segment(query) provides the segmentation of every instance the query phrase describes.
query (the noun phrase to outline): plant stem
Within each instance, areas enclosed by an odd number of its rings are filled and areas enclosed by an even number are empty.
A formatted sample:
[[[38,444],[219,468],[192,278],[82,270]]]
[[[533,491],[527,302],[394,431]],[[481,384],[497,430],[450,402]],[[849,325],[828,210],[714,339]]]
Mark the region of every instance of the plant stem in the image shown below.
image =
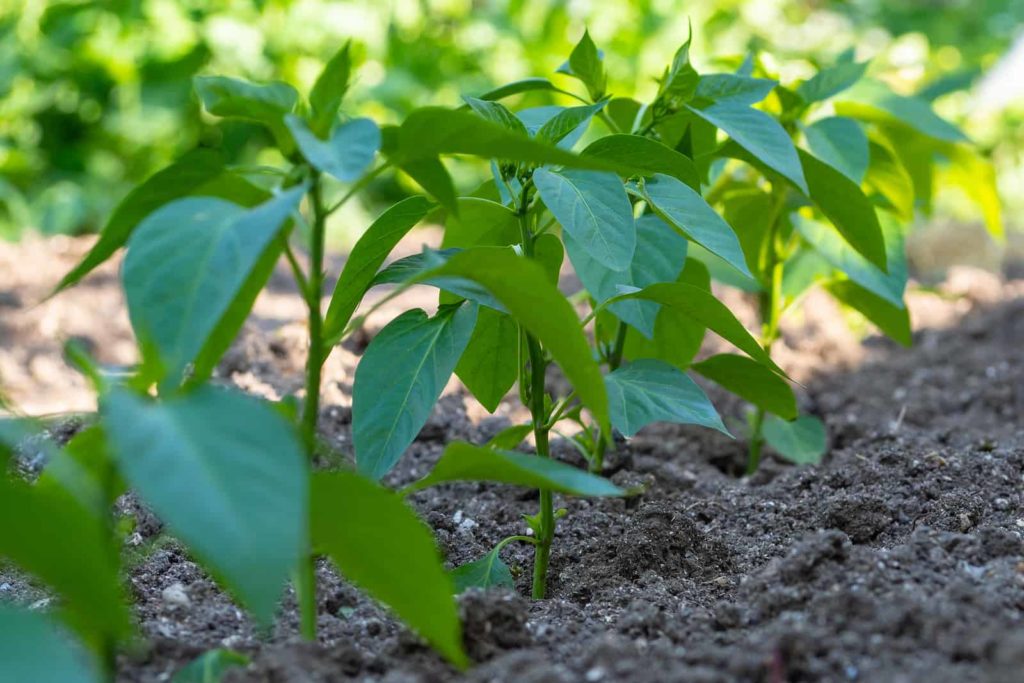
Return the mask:
[[[611,351],[607,358],[610,371],[614,371],[620,367],[623,357],[625,343],[628,330],[627,324],[620,321],[618,325],[616,339]],[[590,463],[590,472],[599,473],[603,470],[604,459],[611,440],[611,434],[601,433],[598,439],[593,457]]]

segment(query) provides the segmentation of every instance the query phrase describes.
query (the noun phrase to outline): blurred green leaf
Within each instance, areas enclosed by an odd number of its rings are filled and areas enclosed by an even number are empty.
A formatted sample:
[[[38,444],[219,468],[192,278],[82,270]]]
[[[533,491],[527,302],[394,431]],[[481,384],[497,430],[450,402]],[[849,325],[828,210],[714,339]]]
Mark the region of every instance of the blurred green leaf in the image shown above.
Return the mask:
[[[767,415],[764,422],[763,431],[766,442],[785,459],[799,465],[819,463],[827,448],[827,435],[825,426],[818,418],[808,415],[803,415],[793,421],[787,421],[774,415]]]
[[[4,635],[0,640],[0,680],[12,682],[51,683],[100,683],[101,679],[96,664],[83,651],[44,614],[22,610],[6,605],[0,605],[0,630]]]
[[[909,313],[905,305],[896,306],[874,293],[850,281],[840,281],[827,284],[827,289],[837,300],[861,313],[884,333],[904,346],[912,346],[912,334]]]
[[[693,370],[713,381],[732,393],[769,412],[776,414],[785,419],[795,419],[798,414],[795,395],[786,381],[760,364],[746,357],[732,354],[718,354],[692,365]]]
[[[172,683],[220,683],[224,675],[232,668],[247,666],[250,662],[249,657],[228,649],[217,648],[205,652],[184,667],[177,671],[172,679]]]
[[[289,153],[292,147],[284,122],[285,115],[293,111],[298,101],[298,94],[293,87],[283,82],[275,82],[263,85],[223,76],[197,76],[194,80],[194,87],[203,105],[210,114],[221,117],[242,119],[264,125],[271,131],[283,152]]]
[[[372,120],[364,118],[354,119],[338,125],[330,133],[329,139],[322,140],[308,128],[301,118],[290,114],[285,117],[285,122],[304,158],[315,168],[343,182],[351,182],[357,180],[372,164],[381,144],[381,135],[377,125]]]
[[[514,588],[514,580],[508,567],[500,558],[500,545],[496,547],[479,559],[456,567],[449,572],[455,585],[455,590],[457,594],[465,591],[470,588],[478,588],[485,589],[493,587]]]
[[[512,387],[518,378],[518,363],[519,333],[518,326],[508,315],[486,308],[481,308],[471,337],[455,369],[456,374],[466,387],[489,412],[493,413],[504,396]]]
[[[337,118],[339,108],[344,97],[349,88],[352,69],[351,42],[346,42],[325,65],[313,86],[309,96],[312,118],[312,129],[316,135],[323,136],[331,130]]]
[[[815,156],[841,172],[854,182],[860,184],[863,180],[869,164],[869,151],[867,135],[855,120],[844,117],[828,117],[819,120],[803,129],[811,151]]]

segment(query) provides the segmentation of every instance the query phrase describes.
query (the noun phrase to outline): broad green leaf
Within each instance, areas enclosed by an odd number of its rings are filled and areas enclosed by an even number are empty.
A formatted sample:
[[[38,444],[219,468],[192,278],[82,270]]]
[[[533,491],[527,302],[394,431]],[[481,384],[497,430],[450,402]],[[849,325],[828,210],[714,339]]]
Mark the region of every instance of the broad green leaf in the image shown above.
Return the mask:
[[[349,88],[352,68],[350,42],[346,42],[325,65],[313,86],[309,95],[311,110],[312,129],[316,135],[321,136],[329,132],[335,123],[342,100]]]
[[[875,80],[862,80],[835,103],[836,113],[867,121],[886,123],[898,123],[911,128],[929,137],[946,142],[959,142],[968,140],[961,130],[936,114],[928,101],[916,97],[897,95],[885,84]]]
[[[745,276],[752,277],[739,241],[734,231],[697,192],[675,178],[661,174],[657,174],[640,184],[640,193],[655,213],[687,238],[703,246],[724,260]]]
[[[724,131],[740,146],[769,167],[791,181],[797,187],[806,193],[808,189],[806,175],[791,139],[781,125],[765,112],[731,102],[721,102],[702,108],[686,107],[694,114]]]
[[[155,174],[134,189],[118,204],[96,242],[85,257],[64,277],[54,290],[54,294],[74,285],[126,243],[135,227],[147,216],[158,208],[171,201],[194,193],[196,189],[216,178],[224,170],[224,160],[221,153],[210,149],[200,148],[187,153],[173,164]]]
[[[594,360],[574,309],[551,281],[543,266],[515,254],[511,249],[478,247],[454,255],[443,265],[423,277],[456,277],[468,279],[487,289],[529,333],[537,337],[558,364],[602,429],[608,429],[607,399],[599,367]]]
[[[544,269],[548,276],[550,282],[556,286],[559,284],[561,268],[565,255],[565,250],[560,239],[555,234],[545,233],[534,239],[534,258]]]
[[[784,376],[782,370],[773,362],[765,351],[728,309],[709,291],[700,287],[681,282],[652,285],[638,292],[622,295],[616,299],[626,299],[633,298],[654,301],[671,308],[709,329],[734,345],[755,360]]]
[[[865,179],[866,184],[880,194],[892,209],[904,220],[912,220],[914,216],[914,185],[913,181],[895,153],[887,143],[874,139],[869,142],[870,161]]]
[[[818,418],[808,415],[804,415],[791,422],[774,415],[769,415],[764,419],[763,434],[767,443],[785,459],[799,465],[819,463],[827,448],[827,435],[825,426]]]
[[[435,270],[446,263],[452,256],[464,250],[457,248],[435,250],[427,248],[422,252],[398,260],[390,264],[376,275],[370,286],[401,283],[410,284],[424,284],[434,286],[441,290],[441,304],[458,303],[465,299],[500,312],[507,312],[506,308],[484,288],[472,281],[455,276],[433,275]]]
[[[910,323],[909,312],[904,305],[896,306],[874,293],[850,281],[838,281],[827,285],[828,290],[836,299],[861,313],[884,333],[906,347],[912,346],[912,333]]]
[[[58,487],[32,487],[4,477],[0,483],[0,556],[46,584],[61,600],[61,615],[83,640],[97,650],[106,639],[120,640],[129,635],[129,622],[120,580],[115,540],[106,533],[106,521]],[[5,637],[0,639],[0,649],[12,632],[4,630]],[[7,658],[0,658],[1,671]]]
[[[556,144],[581,127],[585,128],[592,118],[607,104],[607,100],[603,100],[594,104],[581,106],[564,108],[543,124],[536,132],[537,139],[552,144]]]
[[[504,429],[490,439],[485,445],[488,448],[500,450],[512,450],[518,447],[521,442],[534,432],[532,425],[526,424],[521,425],[515,425]]]
[[[740,397],[769,412],[776,414],[785,419],[795,419],[798,414],[795,395],[786,381],[760,364],[746,357],[732,354],[718,354],[692,365],[692,369]]]
[[[832,97],[854,85],[863,75],[869,62],[858,63],[851,61],[837,63],[833,66],[822,69],[810,79],[798,86],[797,92],[806,102],[811,103],[822,101]]]
[[[46,615],[0,604],[0,632],[3,636],[0,640],[0,680],[16,683],[101,683],[97,665]]]
[[[283,82],[275,82],[261,85],[234,78],[219,76],[196,76],[194,80],[194,87],[203,105],[210,114],[221,117],[243,119],[264,125],[272,132],[278,144],[286,154],[292,149],[283,120],[285,115],[293,111],[298,100],[298,94],[293,87]]]
[[[728,225],[732,227],[741,245],[748,266],[753,278],[762,281],[766,280],[764,272],[768,265],[763,257],[767,257],[766,241],[770,233],[771,222],[775,219],[773,210],[775,201],[770,193],[758,188],[745,186],[738,190],[727,193],[722,200],[722,215]]]
[[[511,389],[518,377],[519,330],[515,322],[508,315],[486,308],[481,308],[472,335],[455,369],[455,373],[473,395],[489,412],[493,413],[506,393]]]
[[[638,169],[648,176],[660,173],[673,177],[685,183],[696,191],[700,191],[700,179],[696,167],[691,159],[657,141],[637,135],[615,134],[600,138],[585,148],[581,154],[585,156],[592,156]]]
[[[109,514],[114,501],[125,491],[125,485],[115,470],[102,426],[97,424],[84,429],[74,436],[63,449],[54,449],[48,456],[47,464],[36,484],[37,490],[65,491],[84,507],[100,518]]]
[[[226,649],[218,648],[207,651],[179,670],[171,679],[171,683],[221,683],[223,677],[230,669],[247,666],[250,662],[249,657],[237,652]]]
[[[307,546],[308,476],[304,453],[290,423],[268,404],[243,394],[204,386],[185,394],[155,403],[119,389],[102,398],[101,409],[112,450],[122,472],[132,487],[166,524],[243,601],[260,623],[271,624],[286,579]]]
[[[375,480],[384,476],[400,458],[424,425],[469,341],[477,318],[477,307],[470,305],[445,307],[431,319],[420,309],[408,311],[384,327],[370,343],[356,370],[353,391],[352,437],[359,472]]]
[[[641,358],[653,358],[663,361],[681,369],[686,369],[700,349],[707,329],[704,325],[680,311],[663,305],[658,312],[655,322],[653,339],[646,339],[639,332],[632,330],[628,331],[624,349],[626,358],[633,360]],[[702,263],[688,257],[678,280],[710,292],[710,277],[707,269]]]
[[[607,107],[606,112],[611,120],[615,123],[618,129],[624,133],[631,133],[639,128],[640,122],[637,120],[640,115],[643,106],[635,99],[623,97],[615,97],[610,100]]]
[[[389,607],[452,663],[463,668],[469,664],[462,647],[462,634],[454,596],[454,585],[444,568],[431,531],[398,496],[357,474],[349,472],[315,473],[312,482],[312,534],[314,549],[327,554],[346,578]]]
[[[592,100],[598,100],[604,95],[606,84],[606,75],[601,54],[589,35],[587,30],[571,52],[566,69],[564,65],[559,71],[576,77],[585,85]]]
[[[188,363],[196,357],[267,249],[280,234],[290,214],[297,207],[305,188],[296,187],[249,211],[229,202],[211,198],[185,198],[167,205],[145,219],[131,236],[122,274],[132,326],[144,344],[153,344],[168,372],[169,379],[176,379]]]
[[[803,130],[809,147],[814,155],[845,175],[855,183],[860,184],[863,180],[869,164],[869,154],[868,139],[860,125],[852,119],[836,116],[818,120]]]
[[[399,167],[444,207],[455,214],[458,210],[456,192],[452,179],[445,166],[438,157],[427,157],[403,162]]]
[[[563,237],[566,250],[577,274],[587,291],[600,304],[622,293],[622,286],[640,288],[659,282],[674,282],[683,269],[687,252],[687,241],[656,216],[648,214],[636,220],[637,236],[637,249],[633,260],[625,270],[617,271],[609,269],[590,257],[567,232]],[[648,338],[652,338],[659,307],[655,302],[630,300],[617,302],[610,305],[610,310],[623,321],[633,326]]]
[[[483,100],[494,101],[522,93],[541,90],[550,91],[556,91],[559,89],[546,78],[535,77],[515,81],[493,89],[481,95],[479,99]]]
[[[459,211],[457,215],[449,215],[446,220],[442,248],[458,247],[465,248],[475,246],[507,246],[521,241],[521,236],[518,217],[514,211],[499,203],[484,199],[462,197],[458,199]]]
[[[516,116],[524,125],[528,133],[540,142],[546,142],[538,137],[541,129],[556,119],[562,114],[572,108],[554,105],[527,108],[516,112]],[[562,134],[560,139],[557,143],[545,141],[549,144],[554,144],[558,149],[571,150],[576,145],[586,132],[590,122],[590,117],[586,116],[584,120],[578,122],[575,128],[570,129]],[[571,122],[572,118],[565,122]]]
[[[498,124],[510,130],[526,134],[526,128],[520,120],[510,111],[498,102],[470,97],[462,97],[466,103],[475,113],[488,120]]]
[[[904,247],[904,240],[901,228],[892,221],[884,222],[889,273],[883,272],[850,247],[832,226],[802,217],[795,217],[793,223],[799,234],[834,267],[846,274],[852,280],[885,299],[895,306],[902,308],[904,292],[908,276]]]
[[[605,376],[610,405],[612,424],[626,436],[634,436],[643,426],[660,421],[701,425],[729,434],[713,405],[697,384],[678,368],[655,359],[639,359],[619,368]]]
[[[304,158],[315,168],[343,182],[356,181],[372,164],[381,144],[380,130],[372,120],[365,118],[352,119],[333,128],[328,139],[323,140],[307,127],[305,121],[294,115],[287,115],[285,122]]]
[[[887,262],[885,240],[873,205],[864,194],[859,185],[828,164],[801,150],[800,157],[808,182],[810,199],[832,223],[847,242],[871,263],[884,271],[887,269]]]
[[[551,171],[545,168],[539,168],[532,174],[537,190],[545,205],[571,237],[596,261],[614,270],[622,270],[628,267],[633,257],[636,244],[636,233],[631,205],[619,178],[613,173],[578,170]]]
[[[714,102],[727,102],[747,106],[757,103],[764,99],[778,83],[774,80],[755,78],[732,74],[723,73],[721,74],[707,74],[701,75],[694,95],[696,99],[705,99]]]
[[[457,595],[471,588],[478,588],[485,589],[493,587],[514,588],[514,580],[508,567],[500,558],[500,552],[501,546],[497,546],[481,558],[454,568],[449,573],[455,585]]]
[[[1005,241],[1005,232],[1002,219],[1002,211],[994,165],[971,147],[961,144],[943,146],[943,152],[950,162],[940,168],[946,182],[960,186],[971,200],[975,202],[980,209],[987,230],[994,239],[1000,242]]]
[[[537,489],[547,489],[563,494],[579,496],[623,496],[627,492],[606,479],[562,462],[550,458],[482,447],[463,442],[454,442],[447,446],[441,457],[428,475],[408,487],[405,492],[415,491],[439,484],[460,481],[489,481]]]

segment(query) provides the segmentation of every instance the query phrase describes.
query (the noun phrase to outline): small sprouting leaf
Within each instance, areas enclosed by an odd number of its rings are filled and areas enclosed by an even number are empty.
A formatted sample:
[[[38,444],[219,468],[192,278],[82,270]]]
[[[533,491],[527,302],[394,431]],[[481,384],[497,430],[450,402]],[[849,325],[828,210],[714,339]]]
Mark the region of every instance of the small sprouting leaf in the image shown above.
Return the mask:
[[[558,71],[575,77],[585,85],[592,100],[597,100],[604,96],[606,85],[606,76],[601,53],[591,39],[589,32],[585,30],[584,34],[571,53],[567,64],[560,67]]]
[[[658,360],[650,359],[639,359],[619,368],[605,376],[613,425],[626,436],[633,436],[643,427],[654,422],[663,421],[704,426],[729,434],[713,405],[697,384],[678,368]]]
[[[475,113],[488,120],[503,126],[510,130],[526,134],[526,128],[522,121],[504,106],[499,102],[465,96],[463,99],[466,103]]]
[[[752,277],[739,241],[733,229],[707,203],[696,191],[673,177],[657,174],[640,185],[640,194],[650,205],[654,212],[679,231],[682,235],[706,248],[723,259],[747,277]]]
[[[532,425],[526,424],[521,425],[515,425],[504,429],[490,439],[485,445],[486,447],[499,450],[513,450],[534,431]]]
[[[912,335],[909,312],[904,304],[897,306],[885,299],[853,282],[845,280],[831,283],[827,287],[828,291],[838,300],[861,313],[884,333],[901,344],[908,347],[912,345]]]
[[[678,108],[692,99],[698,85],[700,77],[690,62],[689,53],[692,37],[692,33],[677,51],[670,66],[659,83],[658,101],[664,101],[673,108]]]
[[[557,460],[545,457],[492,449],[461,442],[455,442],[448,445],[437,463],[427,476],[409,486],[405,491],[409,492],[444,483],[460,481],[489,481],[537,489],[542,488],[569,495],[584,496],[623,496],[627,492],[608,480]]]
[[[310,91],[309,100],[312,112],[312,129],[319,137],[330,131],[337,117],[340,104],[349,87],[352,68],[350,42],[346,42],[325,65]]]
[[[869,62],[858,63],[851,61],[842,61],[833,66],[822,69],[811,78],[798,86],[797,93],[808,103],[818,102],[830,98],[854,85],[863,75]]]
[[[370,226],[357,242],[351,251],[336,285],[325,317],[323,333],[325,345],[328,349],[338,342],[351,317],[384,260],[405,234],[427,214],[432,204],[423,197],[414,196],[401,201],[384,211]]]
[[[396,494],[357,474],[349,472],[315,473],[312,482],[312,536],[314,549],[326,553],[346,578],[395,611],[397,615],[456,666],[465,667],[468,662],[462,647],[462,634],[454,597],[454,584],[444,568],[431,531]]]
[[[732,74],[707,74],[701,75],[695,93],[695,99],[705,99],[714,102],[727,102],[747,106],[757,103],[764,99],[778,83],[774,80],[755,78]]]
[[[599,138],[583,150],[581,154],[585,156],[592,156],[638,169],[646,175],[663,174],[677,178],[695,190],[700,191],[700,178],[696,167],[691,159],[659,142],[646,137],[635,135],[615,134]]]
[[[430,319],[422,310],[414,309],[399,316],[381,330],[367,348],[356,370],[353,393],[352,437],[359,472],[375,480],[380,479],[394,466],[422,428],[467,345],[473,331],[477,316],[477,307],[467,304],[446,307]]]
[[[296,208],[304,192],[304,187],[296,187],[249,211],[224,200],[209,198],[185,198],[166,205],[145,219],[134,232],[130,240],[122,274],[132,326],[144,344],[153,344],[171,379],[176,379],[201,350],[264,253],[281,233],[291,212]]]
[[[793,421],[787,421],[774,415],[767,415],[763,425],[763,435],[768,444],[785,459],[799,465],[819,463],[827,448],[827,435],[825,425],[818,418],[805,414]]]
[[[515,322],[507,315],[488,308],[482,308],[479,312],[475,327],[464,352],[455,369],[456,374],[466,387],[489,412],[493,413],[504,396],[511,389],[518,377],[518,361],[519,329]]]
[[[863,80],[836,102],[835,107],[836,113],[867,121],[890,123],[895,122],[911,128],[933,139],[949,142],[963,142],[969,140],[960,129],[936,114],[928,101],[916,97],[897,95],[885,84],[875,80]]]
[[[564,108],[544,123],[536,132],[536,136],[539,140],[554,144],[559,143],[571,133],[587,125],[592,118],[607,104],[607,100],[603,100],[594,104],[588,105]]]
[[[614,173],[579,170],[553,171],[540,167],[533,173],[533,180],[545,205],[571,237],[594,259],[613,270],[622,270],[628,267],[633,257],[636,243],[635,228],[631,205],[619,178]]]
[[[861,126],[852,119],[837,116],[821,119],[803,129],[811,151],[815,156],[841,172],[854,182],[860,184],[863,180],[869,164],[869,154],[868,139]]]
[[[454,568],[449,573],[454,583],[456,594],[461,593],[471,588],[478,588],[485,589],[495,587],[514,588],[514,580],[508,567],[500,558],[500,547],[497,546],[481,558]]]
[[[371,119],[361,118],[350,120],[335,127],[327,140],[321,140],[314,132],[310,130],[302,119],[294,115],[287,115],[284,120],[304,158],[315,168],[343,182],[350,182],[358,179],[372,163],[381,145],[381,132]]]
[[[798,414],[794,393],[786,381],[763,366],[746,357],[733,354],[718,354],[692,365],[692,369],[733,393],[757,406],[786,419],[795,419]]]
[[[204,386],[156,404],[123,390],[115,390],[101,400],[101,409],[112,450],[126,479],[167,525],[236,593],[262,624],[271,623],[284,584],[306,546],[308,487],[307,465],[300,444],[290,424],[268,404],[243,394]]]
[[[523,124],[530,135],[535,137],[538,141],[542,141],[539,137],[540,130],[570,108],[554,105],[527,108],[516,112],[516,116]],[[571,150],[585,134],[590,122],[590,117],[586,116],[575,128],[569,130],[560,136],[560,140],[556,143],[548,142],[563,150]],[[563,120],[565,124],[572,120]]]
[[[170,683],[221,683],[223,677],[230,669],[247,666],[250,662],[249,657],[234,651],[217,647],[204,653],[176,672]]]
[[[13,682],[38,683],[100,683],[97,665],[46,614],[19,609],[6,605],[0,605],[0,630],[4,635],[0,640],[0,680]]]
[[[648,214],[637,219],[637,249],[633,260],[625,270],[620,271],[610,270],[590,257],[567,232],[563,237],[565,246],[576,273],[591,296],[600,304],[620,294],[620,286],[630,286],[640,288],[659,282],[674,282],[683,269],[687,252],[687,241],[655,215]],[[655,322],[660,307],[654,302],[634,300],[611,303],[610,310],[623,321],[629,323],[649,339],[654,334]]]
[[[234,78],[219,76],[196,76],[194,80],[194,87],[206,110],[212,115],[229,118],[236,118],[255,122],[266,126],[273,134],[278,144],[285,152],[291,148],[283,121],[285,115],[293,111],[298,100],[298,93],[293,87],[283,82],[277,82],[261,85]]]
[[[720,102],[701,108],[687,107],[694,114],[724,131],[740,146],[766,165],[794,183],[797,187],[806,193],[808,185],[800,160],[790,137],[779,123],[765,112],[732,102]]]
[[[453,180],[439,157],[427,157],[403,162],[400,166],[401,170],[408,175],[444,207],[453,212],[458,212],[456,192]]]
[[[489,200],[470,197],[458,198],[459,211],[457,215],[449,215],[445,223],[445,231],[442,244],[443,248],[457,247],[464,248],[476,246],[505,246],[518,243],[521,239],[518,217],[514,211],[503,205]]]

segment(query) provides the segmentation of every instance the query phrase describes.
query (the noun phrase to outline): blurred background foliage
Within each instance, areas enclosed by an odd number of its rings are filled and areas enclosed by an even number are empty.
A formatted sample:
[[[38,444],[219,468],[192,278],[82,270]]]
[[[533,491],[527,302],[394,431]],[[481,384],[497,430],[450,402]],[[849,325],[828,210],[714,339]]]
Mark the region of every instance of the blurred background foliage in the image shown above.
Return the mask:
[[[346,40],[353,39],[359,66],[348,109],[386,123],[398,122],[417,105],[458,105],[460,97],[526,76],[551,76],[586,27],[606,54],[611,93],[649,98],[657,88],[655,81],[693,25],[695,62],[702,71],[732,68],[751,50],[786,83],[806,76],[852,45],[859,59],[872,59],[871,72],[904,93],[918,93],[933,101],[938,111],[961,125],[996,165],[1009,228],[1024,208],[1024,0],[163,0],[0,0],[0,237],[15,238],[27,230],[74,234],[98,231],[111,208],[131,186],[200,142],[220,142],[239,162],[274,162],[261,147],[263,132],[245,124],[204,122],[190,83],[196,73],[217,73],[261,81],[283,79],[307,91],[324,63]],[[938,196],[938,214],[954,220],[979,220],[969,203]],[[407,189],[392,182],[375,185],[378,200],[391,200]]]

